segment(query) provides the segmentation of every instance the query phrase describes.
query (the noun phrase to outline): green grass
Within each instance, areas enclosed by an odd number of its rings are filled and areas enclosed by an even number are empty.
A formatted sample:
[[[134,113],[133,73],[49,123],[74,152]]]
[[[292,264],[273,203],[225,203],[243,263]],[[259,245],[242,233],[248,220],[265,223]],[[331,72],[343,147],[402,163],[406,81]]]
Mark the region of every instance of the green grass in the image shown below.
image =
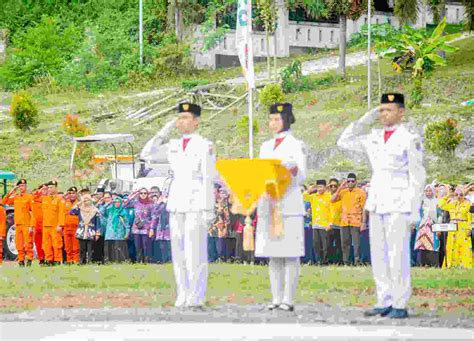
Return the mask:
[[[3,266],[0,272],[0,311],[19,311],[44,307],[85,307],[116,306],[147,307],[172,306],[175,298],[175,284],[171,265],[134,265],[130,264],[99,266],[66,266],[51,268],[41,268],[36,264],[31,268],[18,268],[11,263]],[[297,303],[323,303],[335,306],[349,306],[368,307],[374,304],[374,286],[370,267],[319,267],[303,265],[297,295]],[[474,270],[440,269],[414,268],[412,272],[412,284],[414,293],[409,304],[419,312],[434,310],[440,315],[452,313],[474,316]],[[264,304],[271,299],[267,267],[229,264],[211,264],[207,297],[209,306],[229,303],[244,304]]]
[[[60,179],[60,188],[65,189],[71,182],[68,164],[72,143],[60,128],[64,116],[71,111],[60,107],[73,103],[72,113],[79,113],[81,120],[87,121],[93,133],[106,133],[127,132],[136,136],[135,149],[139,150],[149,138],[153,136],[173,114],[167,116],[140,127],[133,127],[125,117],[130,108],[136,108],[156,100],[156,98],[120,98],[116,96],[124,95],[123,91],[98,94],[79,92],[66,92],[58,94],[42,94],[38,91],[35,96],[42,109],[57,107],[43,114],[39,128],[30,132],[22,133],[14,129],[9,121],[0,128],[0,169],[11,170],[28,179],[33,186],[53,177]],[[366,67],[360,66],[347,69],[347,79],[328,83],[324,81],[336,71],[310,76],[321,84],[313,90],[288,95],[286,100],[293,103],[297,119],[293,129],[295,135],[304,140],[312,153],[327,152],[334,148],[338,137],[344,128],[367,110],[366,95],[367,84]],[[472,68],[474,61],[474,37],[453,43],[460,50],[448,56],[448,66],[437,70],[425,82],[425,106],[408,110],[407,118],[421,127],[428,122],[452,117],[458,120],[460,130],[472,126],[472,107],[461,107],[460,103],[474,97],[474,74]],[[219,158],[247,157],[247,138],[239,133],[235,123],[248,111],[243,103],[237,107],[214,118],[212,122],[203,123],[200,132],[214,141]],[[331,177],[337,172],[356,170],[365,177],[370,173],[367,165],[346,160],[339,154],[334,154],[325,165],[317,169],[310,169],[309,180],[319,177]],[[409,76],[394,74],[388,59],[381,62],[382,78],[382,91],[399,91],[409,94],[413,86]],[[255,137],[255,152],[264,140],[268,138],[266,108],[261,106],[254,112],[259,128]],[[204,79],[216,81],[241,75],[239,68],[197,72],[194,79]],[[378,102],[377,65],[373,63],[372,105]],[[460,180],[469,174],[469,163],[464,163],[452,175]],[[436,162],[432,162],[428,169],[429,181],[441,171]],[[117,112],[115,119],[91,120],[94,116],[107,112]],[[104,173],[83,180],[79,185],[96,181],[96,177],[109,177],[109,169],[105,168]],[[158,88],[166,82],[166,87],[179,85],[183,79],[173,80],[163,80],[163,84],[156,84],[151,88]],[[290,62],[292,58],[278,61],[280,66]],[[98,152],[111,152],[98,146]],[[264,69],[266,63],[260,63],[257,68]],[[321,54],[326,55],[335,51],[327,51]],[[204,122],[209,114],[203,113]],[[172,100],[163,106],[173,105]]]

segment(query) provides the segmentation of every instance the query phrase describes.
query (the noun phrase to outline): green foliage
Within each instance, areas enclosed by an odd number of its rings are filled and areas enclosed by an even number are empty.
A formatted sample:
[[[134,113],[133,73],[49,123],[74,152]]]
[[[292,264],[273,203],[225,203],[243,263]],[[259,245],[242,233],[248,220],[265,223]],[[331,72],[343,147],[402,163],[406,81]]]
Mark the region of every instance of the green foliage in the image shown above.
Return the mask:
[[[395,16],[399,18],[402,25],[407,25],[411,23],[415,23],[418,17],[419,8],[418,7],[418,0],[396,0],[394,4],[394,12]]]
[[[465,24],[466,30],[470,31],[474,31],[474,2],[471,0],[462,0],[465,10],[465,18],[466,16]]]
[[[367,0],[326,0],[326,5],[330,13],[340,15],[344,15],[348,18],[352,20],[357,20],[367,9]]]
[[[302,77],[302,64],[300,60],[295,60],[283,69],[280,74],[282,81],[282,87],[284,92],[287,93],[294,91],[295,86]]]
[[[259,99],[260,103],[266,107],[270,106],[270,105],[283,102],[285,97],[282,88],[280,84],[267,84],[262,90],[259,95]]]
[[[425,130],[426,148],[432,153],[440,157],[449,157],[453,156],[455,150],[463,138],[463,134],[457,129],[457,121],[449,117],[447,120],[436,122],[432,122],[428,124]]]
[[[406,70],[410,72],[414,81],[414,89],[412,93],[412,100],[416,105],[420,103],[423,98],[422,86],[424,77],[430,76],[436,67],[448,65],[446,60],[439,55],[439,51],[450,52],[456,51],[456,48],[446,44],[446,36],[442,36],[446,25],[446,18],[444,18],[430,36],[425,30],[416,30],[410,27],[405,27],[403,31],[391,45],[392,51],[386,55],[394,58],[393,68],[398,72]]]
[[[210,81],[205,79],[196,79],[192,80],[185,80],[181,82],[181,85],[184,90],[191,90],[196,87],[199,86],[206,85],[210,84]]]
[[[242,138],[248,139],[249,137],[249,119],[248,115],[244,115],[237,121],[236,125],[238,137],[239,136]],[[256,118],[254,118],[253,121],[253,127],[252,127],[254,132],[258,131],[258,122]]]
[[[62,26],[57,18],[49,17],[43,17],[38,25],[28,28],[24,33],[16,35],[13,41],[13,47],[7,55],[7,59],[5,63],[0,69],[0,85],[9,90],[22,88],[33,85],[36,79],[50,75],[54,75],[58,73],[67,61],[71,59],[73,53],[78,46],[78,42],[81,38],[80,30],[73,24]]]
[[[286,5],[289,10],[304,9],[307,14],[314,19],[327,17],[329,13],[326,4],[326,0],[286,0]]]
[[[15,94],[12,99],[10,107],[10,113],[13,118],[14,125],[19,129],[23,131],[27,131],[38,126],[39,122],[38,116],[38,110],[29,93],[24,91],[22,91]]]

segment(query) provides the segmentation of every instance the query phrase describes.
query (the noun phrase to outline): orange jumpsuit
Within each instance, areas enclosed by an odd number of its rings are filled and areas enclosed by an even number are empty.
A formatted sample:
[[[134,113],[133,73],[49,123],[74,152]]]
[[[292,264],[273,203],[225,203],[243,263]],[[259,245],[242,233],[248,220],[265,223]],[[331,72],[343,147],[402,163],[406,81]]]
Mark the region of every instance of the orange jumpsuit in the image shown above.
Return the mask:
[[[77,202],[65,201],[65,212],[64,235],[64,241],[67,258],[67,263],[79,263],[80,257],[79,255],[80,251],[79,246],[79,242],[76,237],[76,232],[79,222],[79,216],[75,215],[70,215],[69,213],[72,208]]]
[[[49,262],[55,261],[56,262],[63,262],[63,257],[62,250],[63,244],[62,237],[62,233],[57,231],[57,226],[64,226],[65,219],[64,200],[59,196],[44,196],[42,199],[43,223],[43,242],[42,246],[45,253],[45,259]]]
[[[39,261],[44,261],[45,255],[42,246],[42,234],[43,222],[42,201],[42,197],[38,194],[34,194],[32,202],[32,211],[34,219],[34,226],[35,230],[34,235],[34,243],[36,247],[37,256]]]
[[[2,264],[3,258],[3,240],[5,239],[6,235],[6,212],[4,208],[0,204],[0,264]]]
[[[15,243],[18,253],[18,262],[25,262],[25,253],[27,260],[33,260],[33,233],[29,233],[29,229],[32,221],[31,208],[32,196],[26,193],[14,197],[6,196],[3,200],[3,204],[9,205],[13,205],[14,209],[15,237]]]

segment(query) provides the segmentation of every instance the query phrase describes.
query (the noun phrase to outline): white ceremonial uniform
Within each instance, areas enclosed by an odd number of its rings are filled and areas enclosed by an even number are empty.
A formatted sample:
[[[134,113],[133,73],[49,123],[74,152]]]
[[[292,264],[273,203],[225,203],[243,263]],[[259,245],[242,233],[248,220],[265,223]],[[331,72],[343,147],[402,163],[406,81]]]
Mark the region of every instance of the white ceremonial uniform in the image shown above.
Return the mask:
[[[259,201],[257,212],[258,218],[256,233],[256,241],[255,256],[260,257],[270,257],[269,266],[270,278],[273,300],[273,304],[278,305],[282,303],[292,305],[298,282],[300,257],[305,255],[304,244],[304,217],[305,213],[303,197],[300,188],[306,177],[306,159],[304,143],[292,136],[291,132],[287,131],[277,134],[274,138],[267,141],[261,145],[259,158],[264,159],[279,159],[287,168],[298,167],[298,172],[294,177],[285,195],[280,202],[283,227],[283,234],[280,238],[271,235],[271,209],[269,199],[262,197]],[[275,139],[284,137],[283,141],[275,148]]]
[[[364,134],[364,128],[375,120],[378,116],[378,110],[374,108],[344,130],[337,143],[339,147],[352,151],[365,152],[368,156],[373,172],[365,208],[370,212],[369,229],[371,252],[371,260],[377,295],[377,308],[383,308],[391,306],[396,309],[405,309],[411,293],[410,278],[410,234],[409,223],[418,221],[421,202],[426,175],[422,160],[423,156],[421,137],[412,133],[402,124],[398,125],[389,139],[384,142],[384,129],[374,129],[368,134]]]
[[[204,304],[207,286],[208,268],[207,241],[207,220],[212,216],[215,203],[214,186],[215,172],[215,157],[213,151],[213,146],[211,142],[196,134],[190,134],[180,139],[170,140],[168,147],[168,157],[173,173],[173,179],[170,186],[167,207],[170,214],[171,249],[175,277],[177,285],[177,295],[176,306],[200,306]],[[183,138],[190,138],[184,151],[183,150]]]

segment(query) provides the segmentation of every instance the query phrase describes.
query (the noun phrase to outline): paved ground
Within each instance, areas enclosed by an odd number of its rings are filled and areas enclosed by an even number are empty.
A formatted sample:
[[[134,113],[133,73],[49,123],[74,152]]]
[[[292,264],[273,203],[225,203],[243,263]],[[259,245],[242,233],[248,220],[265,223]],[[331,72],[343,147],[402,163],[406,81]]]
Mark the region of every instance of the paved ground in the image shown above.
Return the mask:
[[[472,340],[474,336],[474,331],[465,329],[434,328],[375,326],[329,325],[317,324],[275,324],[271,325],[224,323],[189,323],[185,324],[169,323],[89,323],[73,322],[25,323],[15,322],[0,324],[0,336],[2,340],[135,340],[286,340],[444,340]]]
[[[336,307],[323,304],[297,305],[294,313],[279,311],[268,312],[263,305],[245,305],[227,304],[227,305],[208,307],[203,311],[196,311],[182,310],[175,308],[113,308],[91,309],[45,309],[27,312],[0,314],[0,322],[66,322],[70,321],[97,322],[113,321],[118,322],[173,322],[196,323],[204,322],[213,323],[289,323],[310,324],[314,323],[356,325],[374,325],[428,327],[464,328],[474,328],[474,318],[451,315],[436,316],[435,314],[419,314],[410,311],[411,318],[404,320],[393,320],[385,318],[367,318],[363,316],[363,310],[358,308]]]

